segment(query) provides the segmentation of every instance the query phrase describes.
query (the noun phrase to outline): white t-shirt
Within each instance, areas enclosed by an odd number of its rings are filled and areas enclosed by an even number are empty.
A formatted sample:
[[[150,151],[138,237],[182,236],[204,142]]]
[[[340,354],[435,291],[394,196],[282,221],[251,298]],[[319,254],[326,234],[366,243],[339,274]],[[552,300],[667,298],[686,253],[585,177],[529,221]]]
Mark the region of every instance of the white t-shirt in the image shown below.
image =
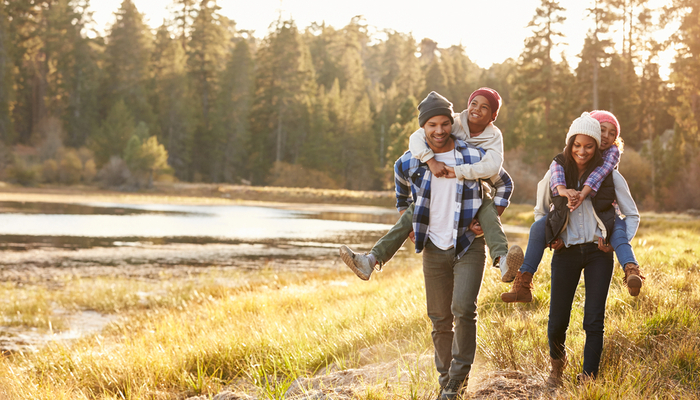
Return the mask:
[[[428,237],[434,245],[443,250],[450,249],[454,244],[453,231],[454,233],[454,217],[456,210],[456,178],[438,178],[432,175],[431,180],[431,192]],[[447,166],[454,167],[456,164],[455,149],[448,152],[435,154],[435,159],[446,164]]]

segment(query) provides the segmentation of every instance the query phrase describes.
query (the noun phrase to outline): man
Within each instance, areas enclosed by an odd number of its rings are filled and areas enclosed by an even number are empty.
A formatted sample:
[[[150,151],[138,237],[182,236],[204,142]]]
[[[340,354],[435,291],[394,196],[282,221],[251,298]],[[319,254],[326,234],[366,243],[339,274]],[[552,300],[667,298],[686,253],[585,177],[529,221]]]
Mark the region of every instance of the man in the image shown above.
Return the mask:
[[[493,89],[484,87],[476,90],[470,95],[468,108],[458,114],[453,114],[452,135],[461,140],[484,151],[483,157],[476,164],[463,164],[453,169],[438,161],[433,156],[433,152],[427,144],[425,132],[422,127],[411,135],[409,149],[414,157],[427,164],[434,177],[445,177],[472,180],[498,178],[503,162],[503,144],[502,133],[494,124],[501,105],[501,96]],[[524,255],[520,246],[515,245],[508,249],[508,241],[499,217],[508,205],[507,198],[494,199],[490,193],[492,188],[486,187],[484,191],[483,203],[476,218],[480,224],[481,231],[476,233],[483,234],[495,267],[500,268],[502,282],[512,282],[523,261]],[[407,237],[413,241],[412,221],[413,205],[411,205],[387,234],[377,241],[368,254],[356,253],[346,245],[340,247],[340,257],[361,279],[368,280],[375,269],[379,271],[395,254],[402,246]]]
[[[474,232],[476,223],[474,219],[482,202],[481,187],[479,181],[458,179],[454,177],[435,178],[427,166],[408,151],[395,162],[395,182],[398,211],[403,214],[411,203],[415,203],[412,224],[415,235],[416,253],[422,253],[428,314],[433,326],[432,337],[435,349],[435,361],[441,388],[441,400],[458,398],[466,384],[476,350],[476,307],[486,260],[484,239]],[[451,135],[453,119],[452,104],[436,92],[431,92],[419,105],[419,122],[425,131],[426,142],[435,155],[436,160],[452,168],[459,165],[476,163],[483,157],[482,152]],[[496,198],[509,199],[513,182],[501,167],[500,174],[489,180],[496,189]]]

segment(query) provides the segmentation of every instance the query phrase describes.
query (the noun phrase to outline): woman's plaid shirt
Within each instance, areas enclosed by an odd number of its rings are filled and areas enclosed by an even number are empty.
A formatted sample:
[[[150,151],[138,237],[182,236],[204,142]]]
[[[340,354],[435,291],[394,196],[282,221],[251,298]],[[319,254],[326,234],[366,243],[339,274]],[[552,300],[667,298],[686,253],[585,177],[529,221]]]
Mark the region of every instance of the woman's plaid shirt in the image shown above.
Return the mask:
[[[397,202],[396,206],[399,211],[405,210],[414,201],[415,207],[413,217],[413,228],[415,233],[416,247],[416,252],[420,253],[423,249],[428,237],[427,233],[429,224],[431,187],[432,174],[426,164],[413,157],[410,151],[406,151],[395,163],[395,185]],[[467,229],[482,203],[481,196],[481,181],[465,180],[457,180],[456,201],[457,205],[454,217],[453,234],[453,243],[455,247],[456,260],[460,258],[465,254],[475,237],[474,233]],[[508,207],[513,188],[512,180],[506,171],[502,167],[498,175],[487,180],[496,190],[494,201],[497,206]],[[481,160],[483,154],[482,150],[467,144],[463,141],[456,139],[455,144],[456,165],[473,164]]]

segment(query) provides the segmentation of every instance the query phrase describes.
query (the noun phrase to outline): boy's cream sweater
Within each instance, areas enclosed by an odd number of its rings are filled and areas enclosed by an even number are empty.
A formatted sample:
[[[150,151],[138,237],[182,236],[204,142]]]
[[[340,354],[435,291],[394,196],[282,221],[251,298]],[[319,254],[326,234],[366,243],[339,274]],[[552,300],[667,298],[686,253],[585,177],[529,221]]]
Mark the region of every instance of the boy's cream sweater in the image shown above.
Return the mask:
[[[453,115],[454,121],[452,128],[452,134],[459,139],[463,140],[468,143],[485,151],[484,157],[478,162],[474,164],[464,164],[455,167],[455,172],[457,179],[475,180],[480,179],[487,179],[498,175],[503,163],[503,146],[502,133],[491,121],[481,134],[475,137],[471,137],[467,121],[469,111],[465,110],[460,113]],[[433,151],[427,146],[425,132],[422,127],[411,135],[409,143],[409,149],[414,157],[426,162],[435,156]]]

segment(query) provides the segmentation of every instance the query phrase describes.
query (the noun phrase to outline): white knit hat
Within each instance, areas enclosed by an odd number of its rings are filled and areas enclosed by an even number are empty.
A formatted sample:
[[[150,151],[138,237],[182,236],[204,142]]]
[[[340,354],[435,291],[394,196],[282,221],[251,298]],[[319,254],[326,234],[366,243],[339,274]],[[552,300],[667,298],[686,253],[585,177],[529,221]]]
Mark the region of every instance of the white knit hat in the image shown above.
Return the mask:
[[[601,141],[601,128],[600,123],[587,112],[583,112],[580,117],[573,121],[566,136],[566,142],[568,146],[570,137],[580,134],[586,135],[592,137],[597,143],[598,147],[600,147]]]

